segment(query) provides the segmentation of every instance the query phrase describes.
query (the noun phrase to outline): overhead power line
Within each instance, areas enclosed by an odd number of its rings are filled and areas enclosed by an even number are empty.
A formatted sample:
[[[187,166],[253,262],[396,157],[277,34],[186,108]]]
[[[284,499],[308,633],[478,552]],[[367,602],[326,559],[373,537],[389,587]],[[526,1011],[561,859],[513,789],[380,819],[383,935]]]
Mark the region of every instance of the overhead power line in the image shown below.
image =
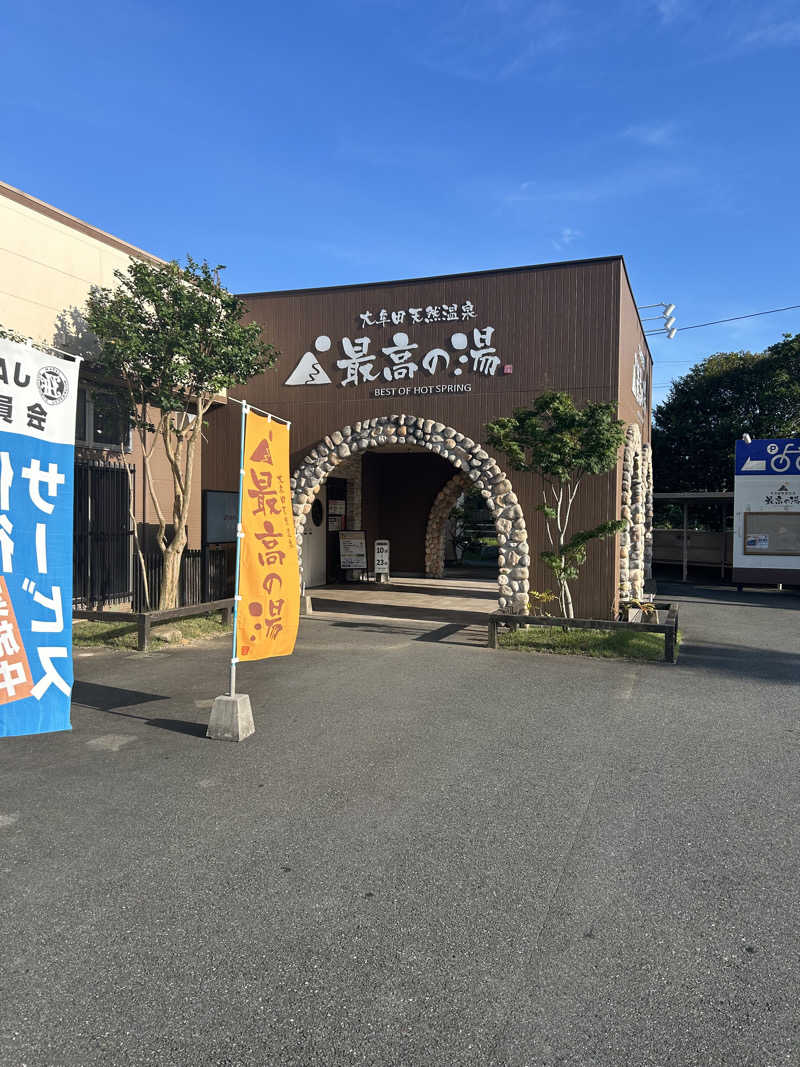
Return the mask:
[[[767,315],[800,308],[800,304],[780,308],[726,318],[719,320],[715,320],[699,324],[695,324],[678,328],[678,332],[682,332],[693,329],[745,319]],[[662,331],[653,331],[657,333]]]

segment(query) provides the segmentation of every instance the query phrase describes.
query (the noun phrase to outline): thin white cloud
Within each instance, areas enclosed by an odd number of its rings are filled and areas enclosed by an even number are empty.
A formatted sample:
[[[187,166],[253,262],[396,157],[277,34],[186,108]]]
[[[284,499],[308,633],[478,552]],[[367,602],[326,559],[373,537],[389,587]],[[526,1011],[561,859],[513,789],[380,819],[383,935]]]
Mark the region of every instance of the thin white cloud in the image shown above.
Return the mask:
[[[654,5],[662,23],[669,24],[683,16],[686,10],[686,5],[684,0],[656,0]]]
[[[574,242],[583,236],[583,232],[578,229],[570,227],[563,227],[557,239],[553,239],[551,243],[556,251],[562,251]]]
[[[675,143],[677,127],[673,121],[662,121],[652,120],[647,122],[643,122],[630,125],[621,133],[623,137],[633,140],[642,145],[649,147],[670,147]]]
[[[581,26],[563,0],[463,0],[455,17],[451,6],[432,4],[424,32],[420,34],[413,55],[415,61],[439,73],[481,82],[499,82],[523,73],[547,55],[561,52]]]
[[[760,24],[745,32],[742,37],[742,44],[746,46],[758,47],[763,46],[771,47],[776,46],[791,46],[800,43],[800,18],[773,21],[765,20]]]
[[[584,181],[566,180],[559,182],[538,183],[533,181],[526,181],[511,191],[504,190],[497,198],[506,205],[521,203],[537,204],[570,203],[584,204],[648,194],[659,189],[689,184],[695,180],[695,172],[687,165],[666,165],[662,162],[658,165],[630,165],[622,169],[591,177]]]

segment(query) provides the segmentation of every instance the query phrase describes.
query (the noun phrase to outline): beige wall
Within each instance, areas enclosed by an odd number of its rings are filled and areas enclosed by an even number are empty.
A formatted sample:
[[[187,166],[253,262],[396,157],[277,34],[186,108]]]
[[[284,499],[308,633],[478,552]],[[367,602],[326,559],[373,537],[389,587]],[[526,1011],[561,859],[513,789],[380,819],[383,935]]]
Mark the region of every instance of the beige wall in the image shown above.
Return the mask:
[[[160,262],[157,258],[0,181],[0,324],[39,343],[63,345],[63,334],[59,326],[60,317],[82,309],[92,286],[114,287],[114,270],[126,270],[131,257]],[[172,481],[166,457],[159,446],[153,456],[153,472],[162,505],[169,515],[172,496]],[[201,537],[201,458],[198,450],[195,469],[192,505],[189,526],[189,545],[198,548]],[[154,521],[153,507],[146,497],[139,444],[135,434],[131,458],[137,469],[137,520],[150,524]]]

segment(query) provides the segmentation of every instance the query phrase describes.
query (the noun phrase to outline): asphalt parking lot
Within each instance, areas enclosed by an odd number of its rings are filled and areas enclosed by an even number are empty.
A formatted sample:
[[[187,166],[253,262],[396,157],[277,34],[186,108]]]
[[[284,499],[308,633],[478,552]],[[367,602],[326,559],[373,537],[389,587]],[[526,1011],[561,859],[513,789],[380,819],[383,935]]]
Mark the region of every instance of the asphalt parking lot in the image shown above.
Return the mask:
[[[798,945],[800,666],[800,598],[708,588],[682,597],[683,650],[676,666],[490,651],[439,623],[329,616],[303,619],[297,653],[290,659],[243,665],[239,680],[253,702],[257,733],[238,746],[204,739],[210,700],[225,688],[228,647],[223,641],[151,654],[97,653],[78,658],[72,733],[0,741],[0,928],[0,1060],[6,1067],[97,1064],[230,1065],[751,1065],[765,1067],[800,1063]]]

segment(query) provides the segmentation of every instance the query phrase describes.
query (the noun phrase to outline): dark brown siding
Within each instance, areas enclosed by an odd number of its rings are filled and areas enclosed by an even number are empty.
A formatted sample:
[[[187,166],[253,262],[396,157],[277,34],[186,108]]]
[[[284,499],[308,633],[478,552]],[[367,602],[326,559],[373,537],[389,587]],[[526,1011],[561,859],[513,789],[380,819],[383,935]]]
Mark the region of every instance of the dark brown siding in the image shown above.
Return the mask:
[[[578,401],[619,401],[619,338],[621,258],[608,259],[443,278],[286,293],[246,295],[251,317],[262,324],[266,338],[283,353],[277,367],[233,393],[292,422],[293,469],[324,435],[360,420],[380,415],[405,413],[439,420],[481,443],[486,422],[525,406],[544,390],[566,390]],[[450,334],[475,326],[495,326],[493,341],[503,365],[513,366],[513,373],[484,378],[478,375],[417,377],[413,384],[470,382],[473,392],[382,398],[369,395],[382,382],[343,387],[336,360],[343,358],[339,339],[370,336],[372,352],[392,344],[392,334],[401,329],[419,346],[418,355],[437,345],[452,351]],[[211,411],[203,465],[204,488],[229,489],[236,487],[239,458],[239,405]],[[616,586],[616,554],[614,541],[592,544],[583,579],[576,587],[576,613],[606,616],[613,603]],[[362,328],[359,313],[455,303],[460,306],[469,299],[476,306],[476,321]],[[540,501],[538,478],[509,470],[504,457],[496,457],[509,474],[525,513],[532,553],[531,588],[551,588],[552,581],[537,556],[545,546],[543,523],[535,507]],[[588,481],[574,517],[575,530],[618,515],[617,473]],[[333,339],[331,350],[317,357],[335,384],[291,387],[283,384],[305,351],[314,351],[314,339],[323,334]]]
[[[641,428],[643,442],[649,442],[651,435],[651,394],[652,390],[653,362],[626,273],[623,268],[621,276],[620,299],[619,367],[620,374],[619,393],[619,406],[620,416],[628,423],[638,422]],[[647,408],[641,408],[636,401],[632,388],[635,352],[640,348],[644,354],[647,370]],[[651,315],[657,313],[657,308],[644,314]]]

